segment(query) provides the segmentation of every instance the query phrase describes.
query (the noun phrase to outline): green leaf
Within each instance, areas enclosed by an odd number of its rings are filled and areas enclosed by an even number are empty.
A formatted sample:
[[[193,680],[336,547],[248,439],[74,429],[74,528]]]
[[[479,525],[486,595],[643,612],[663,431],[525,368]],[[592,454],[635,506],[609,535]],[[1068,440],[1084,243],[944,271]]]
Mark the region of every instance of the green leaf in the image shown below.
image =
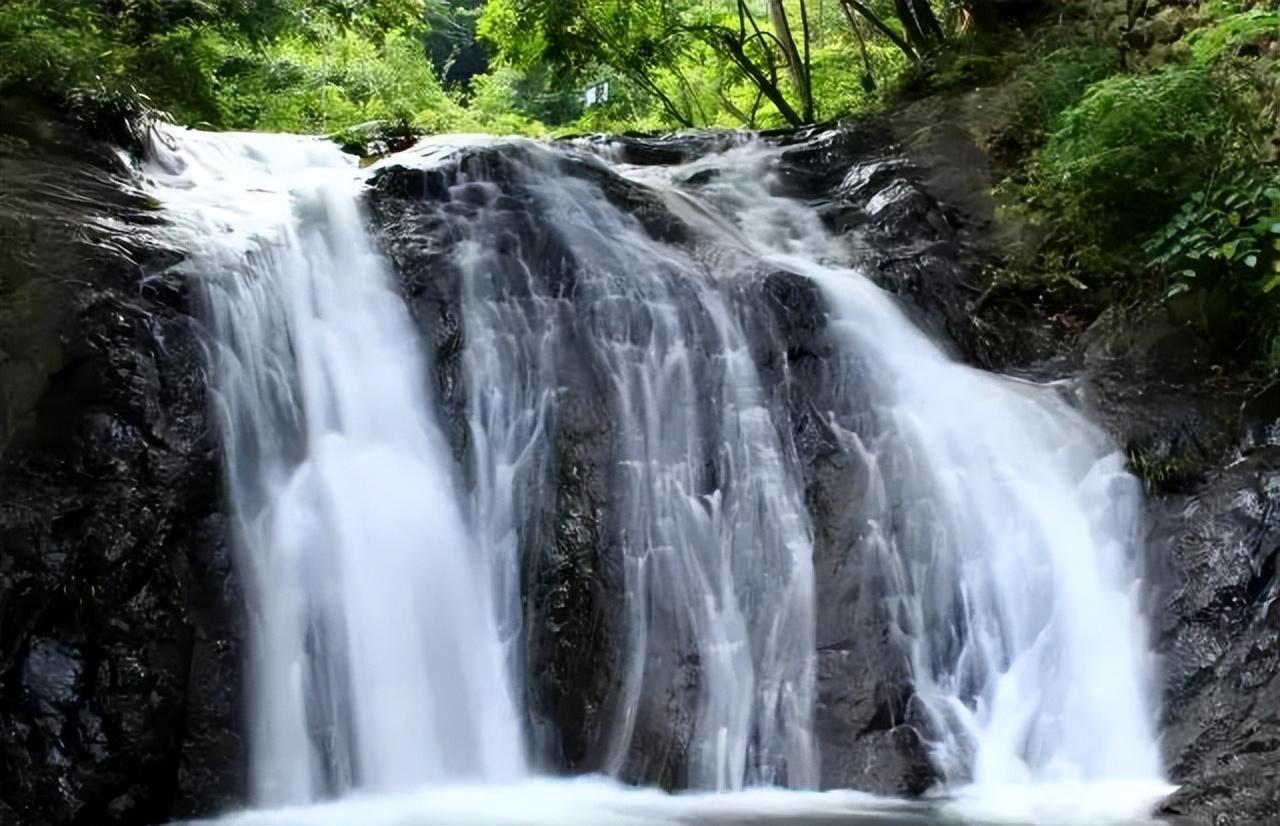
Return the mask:
[[[1244,265],[1252,269],[1256,267],[1258,260],[1257,254],[1248,254],[1243,260]]]
[[[1238,239],[1223,244],[1218,248],[1224,258],[1229,261],[1233,259],[1240,242]]]
[[[1170,298],[1189,291],[1191,287],[1185,282],[1176,282],[1169,286],[1165,293],[1165,298]]]
[[[1269,293],[1278,286],[1280,286],[1280,274],[1276,274],[1270,278],[1262,285],[1262,293]]]

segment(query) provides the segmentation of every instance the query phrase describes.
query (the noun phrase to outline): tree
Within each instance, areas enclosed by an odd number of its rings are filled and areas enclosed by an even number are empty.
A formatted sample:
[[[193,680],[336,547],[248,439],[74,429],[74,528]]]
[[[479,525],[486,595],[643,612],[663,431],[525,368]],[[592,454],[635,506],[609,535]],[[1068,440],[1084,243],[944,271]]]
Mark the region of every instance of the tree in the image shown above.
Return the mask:
[[[813,76],[811,0],[488,0],[480,20],[479,33],[495,47],[497,60],[527,72],[549,67],[571,82],[586,83],[604,70],[622,77],[654,99],[671,121],[687,127],[707,122],[704,106],[734,115],[745,124],[754,125],[758,106],[765,100],[787,124],[797,126],[815,121],[819,108]],[[874,88],[865,38],[878,36],[889,40],[913,63],[936,50],[944,43],[944,31],[928,0],[833,0],[832,14],[838,25],[842,13],[860,47],[862,89]],[[689,79],[698,77],[708,56],[725,64],[724,78],[698,86]],[[757,102],[748,107],[730,92],[745,87],[753,90]],[[866,34],[860,20],[872,27]]]
[[[763,26],[747,0],[709,5],[698,0],[490,0],[480,20],[480,34],[494,44],[500,59],[524,69],[550,63],[579,80],[604,67],[624,76],[656,99],[667,114],[680,125],[693,126],[699,118],[683,67],[702,45],[724,58],[769,100],[786,121],[796,126],[813,120],[814,108],[808,59],[809,45],[807,11],[801,2],[801,46],[796,43],[791,18],[782,0],[768,0],[769,23]],[[794,105],[783,89],[779,68],[787,70],[799,105]]]
[[[484,7],[484,0],[428,0],[426,16],[430,31],[426,39],[427,49],[437,72],[446,86],[468,88],[472,78],[485,73],[488,68],[488,53],[477,39],[477,21]]]
[[[799,12],[802,23],[803,53],[796,46],[786,8],[782,0],[768,0],[768,10],[775,37],[788,67],[792,82],[802,107],[801,116],[805,122],[811,122],[814,117],[814,104],[812,92],[811,67],[809,58],[810,40],[806,0],[799,0]]]
[[[494,46],[501,61],[526,71],[549,65],[563,72],[567,80],[584,83],[604,67],[623,76],[656,99],[670,118],[682,126],[694,126],[693,112],[677,103],[677,95],[660,81],[663,67],[677,73],[689,43],[680,13],[682,4],[666,0],[489,0],[478,23],[478,34]]]

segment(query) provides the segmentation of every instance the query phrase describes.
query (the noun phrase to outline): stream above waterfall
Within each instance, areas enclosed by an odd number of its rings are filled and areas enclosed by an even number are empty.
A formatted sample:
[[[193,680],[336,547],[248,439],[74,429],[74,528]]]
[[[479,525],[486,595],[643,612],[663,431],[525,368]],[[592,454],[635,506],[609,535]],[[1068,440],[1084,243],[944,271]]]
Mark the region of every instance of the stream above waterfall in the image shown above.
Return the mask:
[[[146,171],[188,258],[178,267],[199,285],[236,551],[249,614],[250,760],[256,810],[228,816],[226,823],[770,822],[1140,823],[1167,792],[1157,742],[1157,690],[1141,603],[1142,491],[1115,448],[1079,408],[1068,387],[995,376],[958,363],[917,326],[904,302],[872,282],[850,236],[833,234],[815,207],[789,192],[781,149],[762,141],[730,141],[685,164],[637,167],[606,148],[436,138],[363,171],[331,145],[310,138],[162,131]],[[864,166],[841,185],[869,221],[892,205],[859,195]]]

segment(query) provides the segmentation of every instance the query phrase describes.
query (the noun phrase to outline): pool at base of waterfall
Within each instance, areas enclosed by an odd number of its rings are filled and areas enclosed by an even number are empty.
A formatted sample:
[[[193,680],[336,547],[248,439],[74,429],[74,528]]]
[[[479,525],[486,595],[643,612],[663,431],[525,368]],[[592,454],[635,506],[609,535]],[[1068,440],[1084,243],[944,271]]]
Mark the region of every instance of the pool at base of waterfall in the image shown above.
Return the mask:
[[[947,824],[970,826],[1175,826],[1177,821],[1149,816],[1158,801],[1174,789],[1169,784],[1141,781],[969,787],[917,800],[898,799],[845,790],[819,792],[761,788],[729,793],[666,793],[655,789],[626,786],[606,778],[593,776],[570,779],[536,779],[509,785],[466,785],[429,787],[410,793],[350,796],[326,803],[232,813],[216,820],[199,822],[199,826],[433,826],[547,824],[610,826],[617,824],[752,824],[756,826],[798,826],[802,824],[882,825]]]

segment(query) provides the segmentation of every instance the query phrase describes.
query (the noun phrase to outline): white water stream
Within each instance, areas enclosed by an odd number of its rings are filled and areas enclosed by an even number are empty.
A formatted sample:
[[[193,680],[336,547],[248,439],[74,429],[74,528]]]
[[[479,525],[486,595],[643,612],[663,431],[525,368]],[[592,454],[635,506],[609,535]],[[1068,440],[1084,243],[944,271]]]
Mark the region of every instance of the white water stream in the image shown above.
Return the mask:
[[[692,165],[685,173],[712,166],[719,174],[701,194],[740,229],[739,240],[782,268],[808,276],[822,287],[847,368],[863,367],[847,384],[870,394],[874,421],[857,435],[878,470],[878,491],[861,552],[875,555],[886,578],[896,633],[908,638],[917,688],[942,736],[935,751],[949,778],[996,790],[1038,784],[1125,781],[1160,785],[1161,767],[1155,731],[1157,701],[1134,567],[1143,538],[1142,491],[1115,447],[1066,400],[1062,389],[992,375],[952,361],[909,320],[892,297],[858,274],[839,266],[847,254],[825,233],[815,211],[769,193],[770,150],[754,144]],[[690,221],[703,214],[684,209]]]
[[[459,507],[451,457],[436,424],[416,331],[379,255],[371,250],[356,198],[361,182],[353,161],[327,142],[285,136],[183,132],[162,135],[150,172],[179,223],[212,328],[211,380],[222,422],[234,534],[249,610],[252,684],[251,751],[255,801],[265,805],[303,803],[353,788],[393,792],[444,780],[511,780],[523,772],[520,733],[495,626],[490,576]]]
[[[812,538],[797,461],[774,425],[731,287],[752,260],[804,275],[821,285],[848,386],[871,396],[871,415],[851,434],[878,471],[858,553],[879,567],[894,636],[909,651],[916,691],[927,709],[936,759],[952,784],[928,816],[1024,822],[1136,822],[1165,789],[1156,744],[1154,691],[1132,564],[1141,535],[1141,493],[1112,446],[1056,389],[993,376],[949,361],[881,290],[847,266],[847,254],[808,208],[769,193],[769,148],[746,145],[683,170],[622,170],[648,182],[702,238],[705,255],[657,242],[586,180],[559,175],[550,151],[534,150],[522,175],[580,269],[574,313],[538,283],[498,283],[482,209],[460,249],[473,475],[467,491],[438,427],[419,338],[358,209],[361,173],[330,144],[290,136],[170,133],[148,172],[174,218],[210,319],[211,381],[222,418],[232,519],[250,615],[253,780],[258,805],[303,804],[356,790],[363,795],[321,806],[242,813],[232,823],[339,823],[514,822],[736,822],[751,813],[780,822],[803,817],[925,818],[916,808],[845,793],[706,798],[625,791],[608,783],[520,781],[526,753],[513,687],[520,678],[520,515],[548,491],[546,434],[559,400],[556,349],[583,346],[606,377],[620,445],[615,490],[625,571],[629,653],[609,767],[620,771],[630,757],[634,719],[664,673],[653,669],[655,649],[698,656],[697,716],[688,748],[689,785],[709,790],[816,785]],[[673,175],[714,167],[720,171],[694,200],[668,182]]]

